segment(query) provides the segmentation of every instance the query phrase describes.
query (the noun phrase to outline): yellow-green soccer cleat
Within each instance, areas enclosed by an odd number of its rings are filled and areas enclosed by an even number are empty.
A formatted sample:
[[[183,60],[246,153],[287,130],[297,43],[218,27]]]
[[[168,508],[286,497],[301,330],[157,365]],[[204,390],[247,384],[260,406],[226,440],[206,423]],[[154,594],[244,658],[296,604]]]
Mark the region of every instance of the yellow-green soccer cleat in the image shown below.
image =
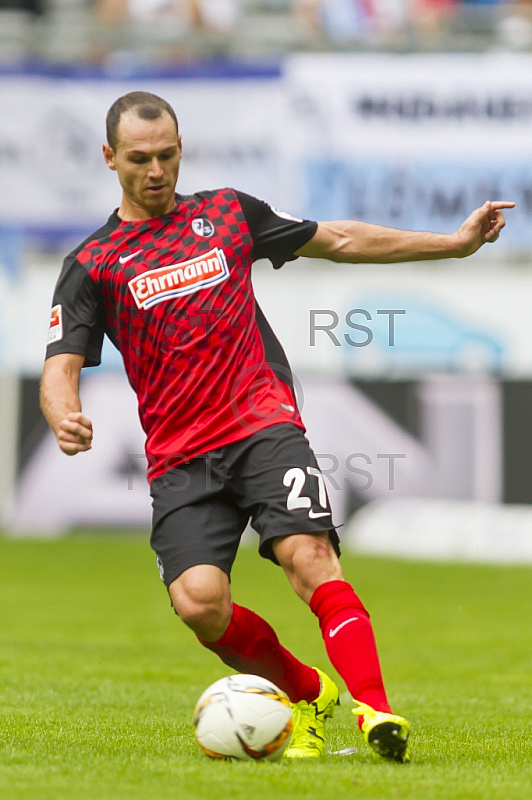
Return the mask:
[[[354,700],[358,706],[351,712],[363,719],[361,728],[364,739],[371,749],[378,755],[386,759],[406,764],[410,760],[408,752],[408,740],[410,732],[410,725],[408,721],[401,717],[390,713],[377,711],[367,704]]]
[[[339,694],[337,686],[325,673],[314,667],[319,676],[321,687],[320,693],[316,700],[311,702],[302,701],[291,705],[293,713],[294,727],[290,743],[282,758],[318,758],[324,754],[325,723],[327,719],[333,716],[335,708],[339,703]]]

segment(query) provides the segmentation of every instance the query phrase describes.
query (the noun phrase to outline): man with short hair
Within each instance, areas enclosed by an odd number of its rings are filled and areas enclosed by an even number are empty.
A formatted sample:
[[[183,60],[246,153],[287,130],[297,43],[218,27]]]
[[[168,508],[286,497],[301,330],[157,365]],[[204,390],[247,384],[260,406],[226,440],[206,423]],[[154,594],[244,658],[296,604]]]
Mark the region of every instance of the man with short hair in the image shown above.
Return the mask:
[[[297,408],[289,365],[253,294],[250,277],[252,261],[268,257],[276,268],[300,256],[343,262],[394,262],[468,256],[485,243],[495,241],[504,225],[503,210],[514,203],[490,202],[473,212],[454,235],[404,231],[351,221],[317,222],[295,219],[238,190],[222,189],[183,196],[175,193],[183,145],[174,112],[165,101],[150,93],[135,92],[118,99],[109,110],[104,158],[109,169],[116,171],[123,191],[120,206],[103,226],[66,257],[56,288],[41,390],[41,406],[63,452],[71,456],[92,447],[92,422],[81,410],[79,379],[82,367],[99,365],[104,333],[121,352],[128,378],[138,397],[140,419],[144,430],[153,508],[152,546],[175,612],[194,631],[199,641],[237,671],[256,674],[273,681],[288,694],[295,710],[295,729],[285,757],[310,758],[323,755],[325,720],[333,715],[339,690],[325,673],[302,663],[282,646],[270,625],[252,611],[231,602],[230,574],[241,536],[249,520],[259,535],[259,553],[282,567],[294,589],[318,617],[328,656],[350,691],[365,741],[382,757],[400,762],[408,761],[409,722],[392,712],[384,687],[369,614],[341,572],[339,544],[321,472],[307,440]]]

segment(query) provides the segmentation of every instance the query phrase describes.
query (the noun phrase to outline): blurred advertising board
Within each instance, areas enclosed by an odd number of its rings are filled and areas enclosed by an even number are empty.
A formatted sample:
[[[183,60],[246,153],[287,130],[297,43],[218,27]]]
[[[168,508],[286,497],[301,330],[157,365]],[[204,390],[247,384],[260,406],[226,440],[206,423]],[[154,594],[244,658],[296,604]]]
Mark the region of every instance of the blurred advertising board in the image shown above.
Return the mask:
[[[101,154],[106,110],[119,95],[141,88],[163,95],[175,106],[183,136],[184,154],[179,188],[185,193],[230,184],[297,214],[319,219],[354,217],[388,225],[446,231],[455,229],[469,211],[489,198],[514,199],[518,205],[500,248],[508,252],[529,252],[531,241],[529,221],[532,204],[532,54],[461,54],[384,55],[380,54],[335,54],[289,55],[272,67],[234,67],[223,62],[201,65],[191,72],[178,67],[171,71],[124,76],[78,70],[42,73],[0,69],[0,98],[4,111],[0,128],[0,229],[16,226],[53,230],[70,227],[88,232],[100,224],[117,204],[116,179],[104,166]]]
[[[488,53],[484,54],[351,55],[347,54],[300,55],[288,60],[285,73],[290,95],[290,124],[286,139],[293,160],[297,158],[301,213],[319,219],[357,218],[391,226],[442,231],[455,230],[468,213],[487,199],[513,199],[518,203],[502,247],[527,253],[532,245],[529,222],[532,205],[532,56],[523,54]]]
[[[399,379],[416,377],[428,371],[502,376],[512,379],[532,379],[532,322],[529,299],[532,295],[532,273],[518,265],[502,261],[500,266],[484,261],[484,251],[466,261],[405,265],[342,265],[298,259],[276,272],[267,261],[254,265],[254,285],[257,298],[286,352],[296,373],[367,379]],[[53,291],[61,265],[60,255],[40,266],[38,260],[28,264],[17,281],[0,271],[0,370],[33,375],[41,373]],[[103,367],[117,371],[122,368],[119,354],[106,339]]]
[[[531,561],[530,531],[532,527],[532,429],[528,423],[532,401],[532,382],[457,375],[432,375],[404,381],[357,381],[297,377],[298,397],[310,440],[324,474],[336,525],[346,524],[340,531],[344,544],[372,552],[428,558],[463,558],[469,560]],[[14,492],[0,516],[10,535],[59,535],[75,527],[143,529],[147,535],[150,525],[150,497],[145,475],[142,432],[137,418],[135,398],[123,375],[91,369],[81,384],[84,409],[94,422],[95,437],[93,450],[70,459],[62,454],[39,414],[36,403],[36,379],[23,379],[20,388],[19,456]]]
[[[72,226],[89,232],[100,225],[118,204],[117,178],[105,166],[101,150],[105,137],[105,118],[108,108],[119,96],[134,90],[151,91],[167,99],[175,108],[183,138],[184,159],[178,188],[184,193],[231,184],[277,202],[275,187],[281,184],[279,149],[282,131],[278,123],[284,98],[278,70],[243,71],[236,77],[212,67],[194,77],[149,75],[128,79],[113,78],[105,74],[77,77],[73,75],[0,74],[0,99],[5,112],[0,123],[0,181],[4,189],[0,198],[0,225],[47,226],[51,229]]]

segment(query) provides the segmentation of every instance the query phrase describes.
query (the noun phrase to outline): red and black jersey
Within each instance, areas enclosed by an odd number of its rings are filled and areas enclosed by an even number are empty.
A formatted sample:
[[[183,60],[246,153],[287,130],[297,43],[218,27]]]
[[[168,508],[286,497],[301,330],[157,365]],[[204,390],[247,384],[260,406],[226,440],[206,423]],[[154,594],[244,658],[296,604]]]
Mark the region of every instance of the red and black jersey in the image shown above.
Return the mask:
[[[263,428],[285,422],[303,427],[296,406],[289,366],[285,354],[255,300],[251,282],[251,263],[258,258],[270,258],[275,268],[295,258],[294,253],[314,235],[318,224],[279,213],[263,202],[231,188],[177,197],[173,212],[143,221],[122,221],[115,212],[103,226],[66,257],[55,291],[46,357],[66,352],[85,355],[85,366],[98,366],[105,333],[121,352],[129,381],[137,395],[141,423],[147,437],[148,476],[152,479],[182,461],[242,439]]]

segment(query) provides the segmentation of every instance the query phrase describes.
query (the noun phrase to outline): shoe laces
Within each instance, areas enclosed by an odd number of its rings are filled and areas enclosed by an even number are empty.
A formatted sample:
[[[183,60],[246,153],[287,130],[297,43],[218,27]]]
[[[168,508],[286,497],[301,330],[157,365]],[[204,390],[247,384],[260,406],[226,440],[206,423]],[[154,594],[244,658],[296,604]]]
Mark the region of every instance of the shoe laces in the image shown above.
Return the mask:
[[[307,744],[307,738],[310,733],[316,735],[316,709],[314,705],[305,701],[301,701],[292,705],[294,721],[293,729],[294,733],[292,737],[291,746],[296,746],[300,743]]]
[[[316,717],[316,709],[312,704],[305,701],[301,701],[292,705],[292,707],[294,718],[294,725],[298,724],[307,720],[314,721]]]

